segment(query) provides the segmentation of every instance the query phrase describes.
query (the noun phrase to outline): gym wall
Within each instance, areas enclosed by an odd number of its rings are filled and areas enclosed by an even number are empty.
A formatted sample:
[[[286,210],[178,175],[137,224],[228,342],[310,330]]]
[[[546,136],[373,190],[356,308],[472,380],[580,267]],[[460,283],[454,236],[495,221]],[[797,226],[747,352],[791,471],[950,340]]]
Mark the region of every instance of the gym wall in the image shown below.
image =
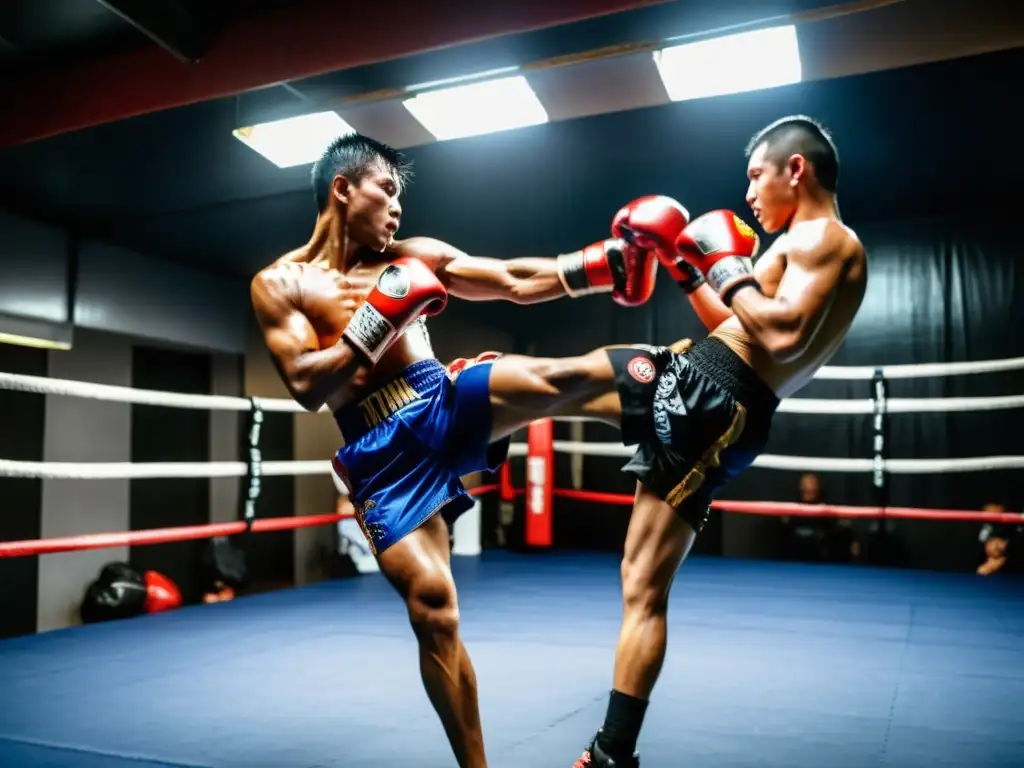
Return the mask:
[[[0,332],[5,318],[44,323],[60,323],[74,319],[74,327],[123,334],[160,343],[235,354],[243,353],[249,309],[247,283],[175,264],[94,241],[78,240],[71,233],[0,211],[0,236],[4,245],[0,257],[4,278],[0,287]],[[69,299],[74,296],[74,315],[69,311]]]
[[[5,278],[0,293],[0,327],[5,318],[25,318],[33,322],[60,323],[68,316],[68,260],[77,256],[76,326],[71,350],[44,350],[0,344],[0,370],[99,383],[203,393],[241,395],[243,387],[242,356],[248,311],[245,284],[93,242],[76,243],[66,232],[0,212],[0,240],[6,244],[0,262]],[[238,460],[238,413],[162,409],[86,399],[4,392],[0,396],[0,409],[6,417],[0,445],[2,458],[49,461],[193,461]],[[232,479],[177,481],[141,480],[16,480],[0,478],[0,498],[5,499],[0,534],[10,540],[124,530],[237,518],[239,482]],[[176,580],[189,597],[196,593],[195,553],[185,545],[94,550],[38,557],[0,560],[0,577],[12,588],[4,590],[1,636],[66,627],[78,623],[78,607],[85,588],[107,561],[124,560],[139,568],[155,567]]]

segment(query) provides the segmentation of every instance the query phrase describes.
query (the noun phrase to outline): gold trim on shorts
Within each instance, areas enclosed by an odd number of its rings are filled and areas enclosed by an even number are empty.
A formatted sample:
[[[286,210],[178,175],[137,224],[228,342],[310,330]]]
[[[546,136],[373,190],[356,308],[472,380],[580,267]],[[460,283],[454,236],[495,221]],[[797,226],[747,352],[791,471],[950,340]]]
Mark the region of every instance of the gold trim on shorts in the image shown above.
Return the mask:
[[[667,495],[665,500],[673,509],[677,509],[683,502],[697,491],[704,483],[708,469],[719,466],[722,452],[738,441],[745,427],[747,418],[747,411],[741,403],[737,403],[729,426],[726,430],[704,453],[700,459],[694,465],[680,483],[675,486]]]
[[[367,509],[372,509],[376,504],[374,500],[369,500],[363,505],[353,505],[355,510],[355,516],[360,529],[370,549],[372,555],[376,556],[378,554],[374,539],[366,522],[365,515]]]
[[[676,354],[686,354],[693,345],[693,340],[688,338],[684,338],[670,345],[669,350]]]
[[[357,404],[368,428],[374,428],[391,416],[410,403],[422,397],[411,385],[405,377],[398,377],[366,397]]]

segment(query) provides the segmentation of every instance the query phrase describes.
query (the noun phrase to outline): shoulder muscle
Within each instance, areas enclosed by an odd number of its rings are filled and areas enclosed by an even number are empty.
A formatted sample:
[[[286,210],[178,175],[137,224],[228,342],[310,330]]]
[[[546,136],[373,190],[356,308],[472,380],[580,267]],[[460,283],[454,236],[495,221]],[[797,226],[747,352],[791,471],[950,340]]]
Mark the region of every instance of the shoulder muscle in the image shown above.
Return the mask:
[[[284,262],[275,264],[261,271],[252,280],[250,286],[250,294],[253,307],[261,324],[277,324],[284,321],[289,314],[296,310],[301,267],[293,263]]]
[[[829,263],[839,262],[846,263],[862,256],[863,250],[859,241],[847,227],[834,220],[806,222],[791,231],[787,258],[797,266],[810,269]]]
[[[393,255],[400,257],[411,257],[418,258],[436,271],[461,254],[457,249],[445,242],[434,238],[426,237],[414,237],[394,243],[392,247]]]

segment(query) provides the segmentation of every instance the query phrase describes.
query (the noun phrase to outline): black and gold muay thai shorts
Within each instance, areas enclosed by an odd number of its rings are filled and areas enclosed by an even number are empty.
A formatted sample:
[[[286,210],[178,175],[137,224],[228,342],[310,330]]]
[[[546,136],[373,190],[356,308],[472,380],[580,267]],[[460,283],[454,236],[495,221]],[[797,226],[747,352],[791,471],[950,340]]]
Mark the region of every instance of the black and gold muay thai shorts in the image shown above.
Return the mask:
[[[622,406],[622,440],[625,445],[638,445],[636,453],[623,469],[673,508],[699,533],[707,521],[713,497],[722,487],[746,470],[765,448],[779,399],[763,380],[724,343],[710,336],[695,344],[685,340],[669,348],[639,345],[608,349]]]

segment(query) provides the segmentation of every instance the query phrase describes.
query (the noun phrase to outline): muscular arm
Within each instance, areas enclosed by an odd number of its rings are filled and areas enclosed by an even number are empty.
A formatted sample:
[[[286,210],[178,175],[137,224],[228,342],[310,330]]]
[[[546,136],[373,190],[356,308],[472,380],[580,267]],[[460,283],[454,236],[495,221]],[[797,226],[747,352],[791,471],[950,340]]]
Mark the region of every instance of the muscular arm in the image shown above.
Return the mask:
[[[802,354],[812,342],[829,310],[848,265],[848,240],[829,226],[824,235],[813,242],[794,244],[786,253],[787,266],[773,298],[766,297],[753,287],[743,287],[734,295],[731,305],[734,314],[748,333],[778,362],[788,362]]]
[[[251,297],[254,310],[264,336],[265,343],[280,375],[293,398],[308,411],[318,411],[330,396],[359,372],[362,361],[353,349],[341,340],[326,349],[321,349],[314,330],[304,315],[297,309],[290,293],[292,287],[284,276],[272,268],[254,279],[251,286]]]
[[[722,302],[718,293],[705,283],[686,295],[698,317],[705,326],[709,332],[714,331],[720,324],[733,315],[733,311]]]
[[[520,258],[505,260],[471,256],[448,244],[434,239],[417,237],[401,242],[400,247],[401,254],[415,256],[434,266],[436,273],[451,295],[471,301],[504,300],[520,304],[538,303],[565,296],[565,289],[558,276],[555,258]]]

